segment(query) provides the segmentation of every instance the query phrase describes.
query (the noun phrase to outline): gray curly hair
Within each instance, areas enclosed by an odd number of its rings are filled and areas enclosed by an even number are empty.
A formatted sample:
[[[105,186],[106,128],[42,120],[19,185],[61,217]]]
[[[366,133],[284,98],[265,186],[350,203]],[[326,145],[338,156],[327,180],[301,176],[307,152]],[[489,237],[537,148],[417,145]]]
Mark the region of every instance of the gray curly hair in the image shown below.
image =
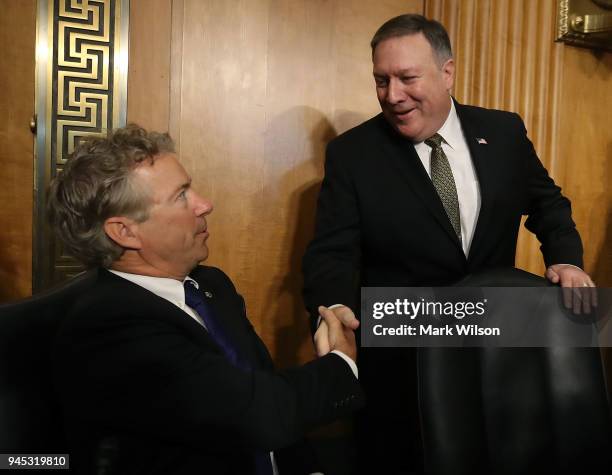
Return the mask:
[[[134,123],[122,128],[116,129],[103,138],[94,138],[81,142],[69,157],[64,170],[55,177],[49,187],[47,198],[47,212],[50,222],[66,251],[89,268],[99,266],[108,267],[123,254],[124,249],[107,236],[104,229],[105,219],[114,216],[127,216],[139,222],[147,220],[150,201],[148,191],[140,188],[132,179],[131,171],[145,160],[155,160],[156,155],[174,152],[174,143],[168,134],[149,132]]]

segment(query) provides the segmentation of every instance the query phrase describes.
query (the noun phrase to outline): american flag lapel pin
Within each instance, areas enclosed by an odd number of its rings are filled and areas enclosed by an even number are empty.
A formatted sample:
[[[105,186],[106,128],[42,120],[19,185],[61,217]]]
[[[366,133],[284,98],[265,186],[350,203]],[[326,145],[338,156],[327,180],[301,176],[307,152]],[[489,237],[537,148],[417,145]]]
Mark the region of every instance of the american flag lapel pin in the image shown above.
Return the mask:
[[[485,140],[487,139],[481,138],[476,138],[478,144],[482,145],[486,145],[489,143]]]

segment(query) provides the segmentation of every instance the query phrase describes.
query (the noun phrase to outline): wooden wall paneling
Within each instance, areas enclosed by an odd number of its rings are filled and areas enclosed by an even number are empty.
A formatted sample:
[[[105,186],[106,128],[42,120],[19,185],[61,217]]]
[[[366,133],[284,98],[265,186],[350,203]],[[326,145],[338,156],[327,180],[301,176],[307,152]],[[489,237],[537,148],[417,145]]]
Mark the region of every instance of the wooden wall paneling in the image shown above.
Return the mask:
[[[440,21],[447,27],[454,49],[457,66],[457,79],[454,93],[458,100],[468,104],[513,111],[521,115],[540,158],[558,184],[564,184],[564,167],[558,166],[557,139],[559,132],[559,109],[564,45],[553,43],[555,24],[555,3],[544,0],[533,1],[523,0],[427,0],[424,14]],[[519,236],[516,265],[535,273],[543,273],[544,269],[537,239],[523,228]]]
[[[256,253],[262,252],[259,235],[262,231],[260,224],[266,212],[276,212],[263,207],[262,196],[264,185],[264,137],[268,32],[268,13],[271,2],[264,0],[239,2],[222,0],[196,1],[185,0],[183,4],[182,75],[179,125],[173,124],[171,128],[178,129],[182,161],[194,178],[194,186],[214,203],[215,209],[209,219],[210,238],[208,242],[211,252],[207,264],[219,266],[229,273],[248,303],[251,316],[257,291],[268,279],[269,268],[255,269]],[[254,320],[257,327],[260,321]]]
[[[180,154],[180,125],[182,93],[183,43],[184,10],[185,10],[184,0],[172,0],[171,33],[170,56],[170,75],[169,122],[168,129],[175,142],[176,151]]]
[[[130,0],[128,83],[128,99],[127,118],[128,122],[134,122],[148,129],[165,132],[169,127],[170,101],[170,56],[172,25],[172,0]]]
[[[603,287],[612,287],[612,115],[612,53],[597,53],[587,49],[565,46],[564,64],[562,69],[563,85],[559,110],[560,122],[558,138],[558,150],[565,174],[565,190],[572,198],[573,214],[585,246],[585,267],[597,284]]]
[[[406,13],[423,13],[423,0],[390,0],[381,5],[382,2],[373,2],[365,0],[346,1],[336,0],[336,18],[333,26],[334,30],[333,44],[336,54],[332,59],[335,63],[335,75],[333,96],[330,98],[334,105],[331,119],[337,133],[342,133],[379,112],[380,108],[376,96],[372,74],[371,51],[369,45],[371,38],[377,29],[386,21],[395,16]]]
[[[0,43],[3,47],[0,57],[0,139],[2,146],[0,150],[0,220],[3,225],[0,235],[0,302],[12,300],[30,295],[32,291],[32,233],[33,211],[33,171],[34,137],[29,128],[29,122],[35,111],[35,50],[36,28],[36,0],[0,0]]]
[[[290,1],[272,1],[269,23],[265,137],[264,187],[262,197],[265,210],[275,210],[262,216],[259,251],[255,256],[255,269],[268,269],[269,275],[265,284],[255,288],[255,310],[260,317],[261,333],[285,365],[313,357],[313,351],[301,296],[301,259],[313,232],[316,202],[323,169],[325,145],[335,136],[379,112],[372,79],[369,40],[376,28],[391,16],[405,12],[407,2],[398,2],[383,9],[368,2]]]
[[[275,354],[282,355],[282,365],[295,363],[301,351],[312,357],[312,346],[308,342],[305,312],[298,296],[301,290],[300,268],[302,255],[311,233],[304,230],[313,228],[315,203],[318,190],[318,171],[322,166],[325,142],[338,135],[330,120],[335,106],[337,46],[335,40],[335,23],[337,19],[337,3],[318,0],[312,2],[272,0],[270,9],[267,57],[266,119],[264,123],[264,150],[262,202],[265,211],[258,224],[260,240],[257,253],[252,256],[255,269],[266,270],[266,280],[254,288],[255,298],[250,307],[258,315],[261,334],[271,346]],[[301,341],[302,346],[298,352],[297,346]]]
[[[317,192],[322,177],[325,145],[334,136],[379,112],[371,72],[370,39],[376,28],[390,17],[410,11],[422,12],[422,1],[388,1],[383,4],[366,1],[316,0],[197,1],[182,0],[173,4],[173,27],[170,129],[179,142],[183,162],[194,177],[194,185],[216,205],[210,219],[210,264],[219,266],[230,275],[245,298],[250,318],[277,360],[284,366],[311,358],[312,350],[301,294],[301,256],[312,235]]]

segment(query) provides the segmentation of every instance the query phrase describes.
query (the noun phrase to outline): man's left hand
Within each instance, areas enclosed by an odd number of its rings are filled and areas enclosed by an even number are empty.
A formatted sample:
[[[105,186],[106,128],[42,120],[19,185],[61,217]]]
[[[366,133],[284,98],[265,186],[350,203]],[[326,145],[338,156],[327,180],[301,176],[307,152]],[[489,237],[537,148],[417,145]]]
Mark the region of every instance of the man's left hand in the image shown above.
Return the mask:
[[[573,313],[578,315],[582,313],[591,314],[591,308],[597,306],[597,291],[594,283],[588,274],[581,269],[575,266],[567,264],[555,264],[547,268],[546,276],[552,283],[559,284],[563,289],[564,304],[566,308],[572,309]]]

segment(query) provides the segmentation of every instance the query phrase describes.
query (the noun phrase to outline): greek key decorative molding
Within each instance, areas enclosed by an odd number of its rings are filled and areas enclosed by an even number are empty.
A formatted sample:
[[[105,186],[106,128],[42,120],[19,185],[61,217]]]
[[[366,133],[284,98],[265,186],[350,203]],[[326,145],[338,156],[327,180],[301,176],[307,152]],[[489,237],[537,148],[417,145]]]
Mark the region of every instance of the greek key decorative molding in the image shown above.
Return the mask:
[[[36,105],[37,111],[36,136],[36,151],[33,284],[34,290],[38,291],[78,273],[82,270],[78,263],[64,254],[60,244],[55,239],[46,222],[45,193],[51,179],[62,171],[68,156],[81,139],[105,134],[108,130],[125,125],[126,111],[129,0],[38,0],[37,75]]]

